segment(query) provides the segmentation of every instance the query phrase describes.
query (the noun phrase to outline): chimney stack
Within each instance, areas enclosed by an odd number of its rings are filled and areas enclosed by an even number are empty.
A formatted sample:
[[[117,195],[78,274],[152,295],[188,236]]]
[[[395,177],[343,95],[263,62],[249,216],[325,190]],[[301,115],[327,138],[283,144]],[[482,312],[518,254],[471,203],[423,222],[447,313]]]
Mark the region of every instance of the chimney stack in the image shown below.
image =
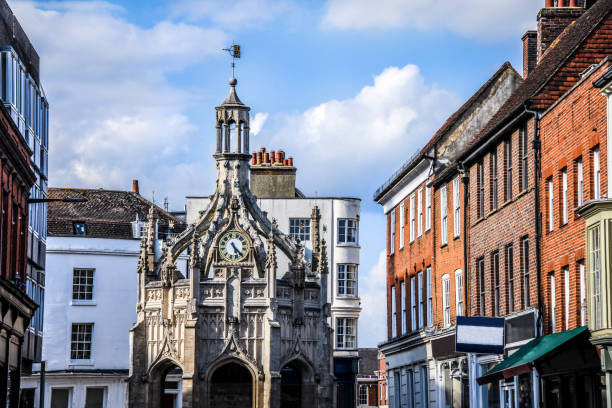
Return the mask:
[[[577,6],[577,0],[557,0],[557,6],[555,7],[553,0],[545,0],[545,8],[541,9],[537,17],[538,24],[537,37],[537,63],[539,64],[546,50],[553,46],[557,38],[564,30],[584,13],[584,8],[581,6]]]
[[[265,147],[261,147],[258,151],[252,153],[252,166],[250,166],[250,183],[251,191],[257,198],[295,198],[297,193],[295,188],[296,174],[297,170],[294,166],[293,157],[285,158],[285,152],[282,150],[271,150],[267,152]]]
[[[134,179],[132,185],[132,192],[139,194],[139,181],[136,179]]]
[[[523,46],[523,78],[525,79],[529,74],[535,68],[537,64],[538,55],[537,42],[537,31],[528,31],[522,36]]]

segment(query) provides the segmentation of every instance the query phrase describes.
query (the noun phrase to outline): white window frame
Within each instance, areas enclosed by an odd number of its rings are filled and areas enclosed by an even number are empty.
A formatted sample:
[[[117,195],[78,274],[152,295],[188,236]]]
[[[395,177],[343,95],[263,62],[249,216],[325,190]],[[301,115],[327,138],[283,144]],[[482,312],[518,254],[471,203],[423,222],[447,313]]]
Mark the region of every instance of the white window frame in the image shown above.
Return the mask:
[[[337,295],[340,297],[354,297],[358,296],[358,264],[343,263],[337,265]],[[350,268],[354,268],[353,272],[353,278],[349,279]],[[352,281],[352,292],[354,293],[349,293],[350,286],[349,285]]]
[[[463,277],[462,270],[459,269],[455,271],[455,281],[456,303],[456,316],[463,316],[463,298],[462,294],[463,290]]]
[[[338,227],[338,238],[337,242],[341,245],[348,245],[357,246],[359,243],[359,221],[355,218],[339,218],[337,223]],[[350,229],[354,229],[354,240],[352,241],[348,240]],[[344,228],[344,241],[340,241],[340,231]],[[344,227],[339,226],[344,222]]]
[[[410,242],[413,242],[415,239],[415,208],[415,194],[413,193],[410,197],[409,206],[410,204]]]
[[[406,301],[405,282],[401,280],[400,285],[400,292],[401,300],[400,298],[401,308],[401,323],[402,321],[401,333],[404,334],[407,332],[407,318]]]
[[[336,350],[355,350],[357,345],[357,331],[356,319],[351,317],[336,317],[336,343],[335,341]],[[342,346],[339,346],[339,343],[342,343]],[[348,333],[350,328],[351,333]],[[341,341],[338,340],[342,337]]]
[[[423,196],[422,198],[423,193],[423,189],[419,187],[417,194],[417,236],[421,238],[423,231]]]
[[[392,338],[397,337],[397,318],[396,297],[396,289],[394,284],[392,287],[391,285],[391,313],[392,317],[391,322],[391,330]]]
[[[430,266],[426,268],[426,280],[427,300],[426,298],[427,304],[426,303],[427,310],[426,314],[427,316],[427,326],[433,326],[433,310],[432,287],[432,283],[431,268]]]
[[[565,330],[569,330],[570,305],[570,278],[569,267],[563,267],[564,283],[564,320]]]
[[[553,231],[554,229],[554,190],[553,181],[551,177],[547,182],[548,186],[548,217],[549,231]]]
[[[93,361],[94,351],[94,346],[95,324],[92,322],[71,322],[70,325],[70,341],[68,342],[69,352],[69,359],[70,363],[75,364],[91,363]],[[89,358],[73,358],[72,355],[73,348],[73,344],[87,344],[87,342],[79,340],[75,342],[73,339],[74,335],[74,331],[75,325],[81,325],[90,326],[89,354]]]
[[[585,265],[582,260],[579,264],[580,293],[580,312],[581,326],[585,326],[587,324],[586,320],[587,312],[587,304],[586,281],[586,270]]]
[[[579,158],[576,163],[577,169],[577,205],[580,206],[583,204],[584,196],[584,191],[583,182],[584,184],[583,175],[583,163],[581,158]]]
[[[395,240],[395,210],[394,208],[391,212],[390,219],[390,247],[389,252],[391,255],[394,254]]]
[[[550,274],[550,281],[551,289],[550,293],[551,311],[551,329],[552,333],[556,333],[556,297],[555,278],[554,274]]]
[[[311,218],[289,218],[289,236],[293,239],[297,241],[297,237],[302,242],[306,242],[311,240]]]
[[[72,304],[94,303],[95,276],[96,276],[94,268],[74,268],[72,278]],[[91,273],[91,277],[87,276],[84,277],[79,275],[79,282],[75,284],[75,279],[77,279],[77,272]],[[91,290],[87,291],[88,286]],[[83,283],[83,277],[86,280]],[[87,298],[87,294],[91,295]],[[86,282],[90,280],[90,283]],[[80,290],[84,288],[86,290]]]
[[[440,190],[440,206],[441,228],[441,245],[446,245],[448,242],[447,216],[447,186],[443,185]]]
[[[594,189],[594,199],[599,199],[602,197],[601,192],[601,184],[600,173],[601,169],[600,164],[600,151],[599,147],[593,148],[593,167]]]
[[[425,231],[429,231],[431,228],[431,186],[426,186],[426,192],[425,205],[426,209],[425,220]]]
[[[421,329],[424,325],[423,310],[423,272],[419,271],[417,275],[417,285],[418,289],[417,294],[418,310],[417,327]]]
[[[411,294],[410,292],[411,304],[411,329],[412,331],[416,331],[417,327],[417,315],[416,292],[416,283],[415,276],[411,276],[410,279],[410,286]]]
[[[453,181],[453,210],[454,232],[454,237],[456,238],[460,236],[461,221],[460,214],[460,179],[457,175]]]
[[[562,191],[562,225],[568,224],[568,196],[567,173],[567,168],[565,168],[561,171]]]
[[[405,206],[403,201],[400,205],[400,210],[399,208],[400,214],[399,221],[400,225],[399,242],[399,250],[403,249],[404,245],[405,225]]]
[[[443,312],[443,321],[444,327],[449,327],[450,325],[450,279],[448,274],[444,274],[442,277],[442,290]]]
[[[369,401],[368,386],[369,385],[364,384],[360,384],[359,387],[359,406],[368,406]],[[365,402],[364,399],[364,395],[365,397]],[[365,395],[364,393],[365,390]]]

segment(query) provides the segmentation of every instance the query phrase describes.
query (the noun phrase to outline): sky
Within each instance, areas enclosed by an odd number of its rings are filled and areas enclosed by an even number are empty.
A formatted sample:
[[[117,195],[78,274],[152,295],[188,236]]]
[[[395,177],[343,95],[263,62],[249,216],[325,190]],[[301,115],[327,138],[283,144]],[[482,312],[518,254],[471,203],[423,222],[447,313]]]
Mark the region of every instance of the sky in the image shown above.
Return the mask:
[[[237,92],[242,101],[251,107],[251,151],[265,145],[269,150],[284,150],[298,168],[297,186],[308,196],[353,196],[361,199],[359,291],[363,310],[359,322],[359,347],[375,347],[386,338],[385,219],[382,208],[372,200],[373,193],[441,127],[445,119],[466,100],[507,60],[522,74],[522,33],[536,27],[536,15],[544,0],[493,1],[489,0],[228,0],[32,1],[8,0],[41,58],[41,81],[50,105],[50,187],[85,187],[130,190],[132,179],[139,179],[141,194],[159,204],[168,196],[170,210],[183,210],[186,195],[211,195],[217,175],[212,157],[215,142],[214,109],[228,95],[231,57],[223,50],[234,41],[242,46],[242,58],[236,62]]]

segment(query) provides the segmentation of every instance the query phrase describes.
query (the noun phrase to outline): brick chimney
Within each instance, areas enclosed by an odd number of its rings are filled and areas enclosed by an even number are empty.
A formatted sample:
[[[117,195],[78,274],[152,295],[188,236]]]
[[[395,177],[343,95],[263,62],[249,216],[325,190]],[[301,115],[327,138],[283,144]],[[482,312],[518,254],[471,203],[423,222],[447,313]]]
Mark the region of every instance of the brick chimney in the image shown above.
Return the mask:
[[[258,152],[252,154],[252,160],[250,168],[250,188],[252,193],[259,198],[296,198],[296,193],[295,183],[297,170],[293,165],[293,157],[285,158],[285,152],[281,150],[266,152],[266,149],[262,147]]]
[[[578,18],[584,13],[585,2],[582,0],[545,0],[545,8],[541,9],[537,17],[538,24],[537,37],[537,62],[539,63],[546,50],[553,46],[558,36],[562,33],[564,29]],[[525,47],[525,37],[523,37],[524,45]]]
[[[132,192],[139,194],[139,181],[136,179],[134,179],[132,183]]]
[[[536,67],[538,59],[537,36],[537,31],[528,31],[522,36],[523,46],[523,78],[527,78],[530,72]]]

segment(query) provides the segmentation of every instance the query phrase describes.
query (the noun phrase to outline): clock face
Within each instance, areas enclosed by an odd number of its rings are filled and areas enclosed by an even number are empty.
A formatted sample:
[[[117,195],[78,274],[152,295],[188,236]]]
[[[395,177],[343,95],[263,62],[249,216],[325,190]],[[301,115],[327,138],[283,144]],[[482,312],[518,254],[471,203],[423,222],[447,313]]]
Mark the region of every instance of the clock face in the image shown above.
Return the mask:
[[[226,260],[232,262],[238,262],[245,258],[248,252],[248,242],[245,236],[241,233],[237,231],[229,231],[222,236],[219,242],[219,248],[221,256]]]

